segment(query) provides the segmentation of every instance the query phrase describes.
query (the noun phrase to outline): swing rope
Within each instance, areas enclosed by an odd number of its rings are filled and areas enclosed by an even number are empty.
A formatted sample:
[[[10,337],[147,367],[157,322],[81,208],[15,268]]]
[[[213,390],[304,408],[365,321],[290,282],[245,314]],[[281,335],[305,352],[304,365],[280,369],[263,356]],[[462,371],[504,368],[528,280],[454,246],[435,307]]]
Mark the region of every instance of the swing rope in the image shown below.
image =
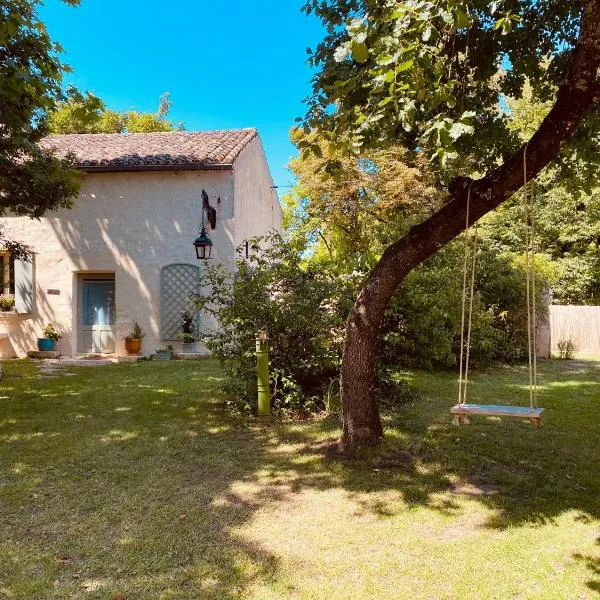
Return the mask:
[[[469,185],[467,196],[466,217],[463,268],[463,279],[462,302],[460,353],[459,366],[460,372],[459,381],[458,402],[459,406],[465,404],[467,400],[468,376],[470,351],[472,327],[472,319],[476,263],[477,239],[477,221],[473,230],[472,243],[470,243],[469,229],[470,203],[472,180]],[[467,271],[470,251],[472,251],[472,258],[470,288],[466,349],[465,344],[464,335],[467,298]]]
[[[527,156],[528,144],[524,148],[523,159],[524,185],[524,231],[527,310],[528,356],[529,378],[529,402],[531,408],[537,408],[537,366],[536,311],[535,261],[534,218],[534,204],[533,189],[527,178]]]
[[[524,193],[524,230],[526,285],[528,353],[529,383],[529,406],[533,409],[537,407],[537,382],[536,295],[535,272],[535,252],[534,191],[527,177],[527,153],[528,145],[526,145],[523,153]],[[470,221],[471,181],[469,185],[467,196],[464,242],[461,324],[459,370],[458,405],[462,406],[467,404],[469,368],[476,266],[477,262],[478,225],[476,221],[470,235]],[[468,274],[469,262],[471,271],[470,282],[468,282]],[[467,321],[467,333],[465,341],[465,321]],[[468,297],[468,312],[467,309],[467,293]],[[471,251],[473,257],[469,260]]]

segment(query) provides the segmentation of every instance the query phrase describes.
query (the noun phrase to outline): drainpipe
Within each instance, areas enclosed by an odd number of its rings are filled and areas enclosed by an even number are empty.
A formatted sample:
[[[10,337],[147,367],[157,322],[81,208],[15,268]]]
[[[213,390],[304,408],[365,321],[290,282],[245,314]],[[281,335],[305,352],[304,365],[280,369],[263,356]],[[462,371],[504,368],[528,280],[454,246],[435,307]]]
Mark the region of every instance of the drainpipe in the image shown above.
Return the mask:
[[[271,417],[270,404],[269,366],[268,355],[268,333],[266,328],[259,331],[256,335],[257,380],[257,412],[259,421],[270,421]]]

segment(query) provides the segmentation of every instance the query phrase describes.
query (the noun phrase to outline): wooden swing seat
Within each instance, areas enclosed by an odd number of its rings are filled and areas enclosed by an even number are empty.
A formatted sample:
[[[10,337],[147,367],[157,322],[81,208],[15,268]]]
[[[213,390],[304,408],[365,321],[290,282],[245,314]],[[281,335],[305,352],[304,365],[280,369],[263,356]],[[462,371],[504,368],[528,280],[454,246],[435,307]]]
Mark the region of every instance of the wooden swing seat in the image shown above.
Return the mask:
[[[544,408],[534,408],[519,406],[485,405],[479,404],[457,404],[451,408],[450,412],[454,415],[453,425],[468,424],[468,415],[507,417],[514,417],[524,419],[530,419],[531,423],[538,427],[543,427],[543,418]]]

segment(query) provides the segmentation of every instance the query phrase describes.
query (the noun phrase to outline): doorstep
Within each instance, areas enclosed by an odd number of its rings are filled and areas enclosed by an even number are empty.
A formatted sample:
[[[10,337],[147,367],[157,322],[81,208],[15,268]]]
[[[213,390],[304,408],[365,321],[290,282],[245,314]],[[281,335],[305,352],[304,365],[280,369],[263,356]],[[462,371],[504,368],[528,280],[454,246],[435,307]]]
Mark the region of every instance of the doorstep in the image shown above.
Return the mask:
[[[41,351],[34,350],[26,352],[29,358],[42,360],[43,359],[58,359],[61,355],[60,351]]]
[[[180,352],[175,354],[176,359],[181,360],[201,360],[209,358],[210,354],[207,352]]]

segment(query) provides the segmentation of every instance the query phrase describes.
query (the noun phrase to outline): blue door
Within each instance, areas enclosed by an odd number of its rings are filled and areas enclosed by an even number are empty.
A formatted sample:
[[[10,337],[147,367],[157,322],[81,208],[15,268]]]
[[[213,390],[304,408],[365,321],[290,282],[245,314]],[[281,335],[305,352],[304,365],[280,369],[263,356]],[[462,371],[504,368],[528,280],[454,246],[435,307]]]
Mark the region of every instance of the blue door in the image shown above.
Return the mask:
[[[83,279],[80,283],[80,297],[79,352],[111,353],[115,351],[115,284],[114,279]]]

